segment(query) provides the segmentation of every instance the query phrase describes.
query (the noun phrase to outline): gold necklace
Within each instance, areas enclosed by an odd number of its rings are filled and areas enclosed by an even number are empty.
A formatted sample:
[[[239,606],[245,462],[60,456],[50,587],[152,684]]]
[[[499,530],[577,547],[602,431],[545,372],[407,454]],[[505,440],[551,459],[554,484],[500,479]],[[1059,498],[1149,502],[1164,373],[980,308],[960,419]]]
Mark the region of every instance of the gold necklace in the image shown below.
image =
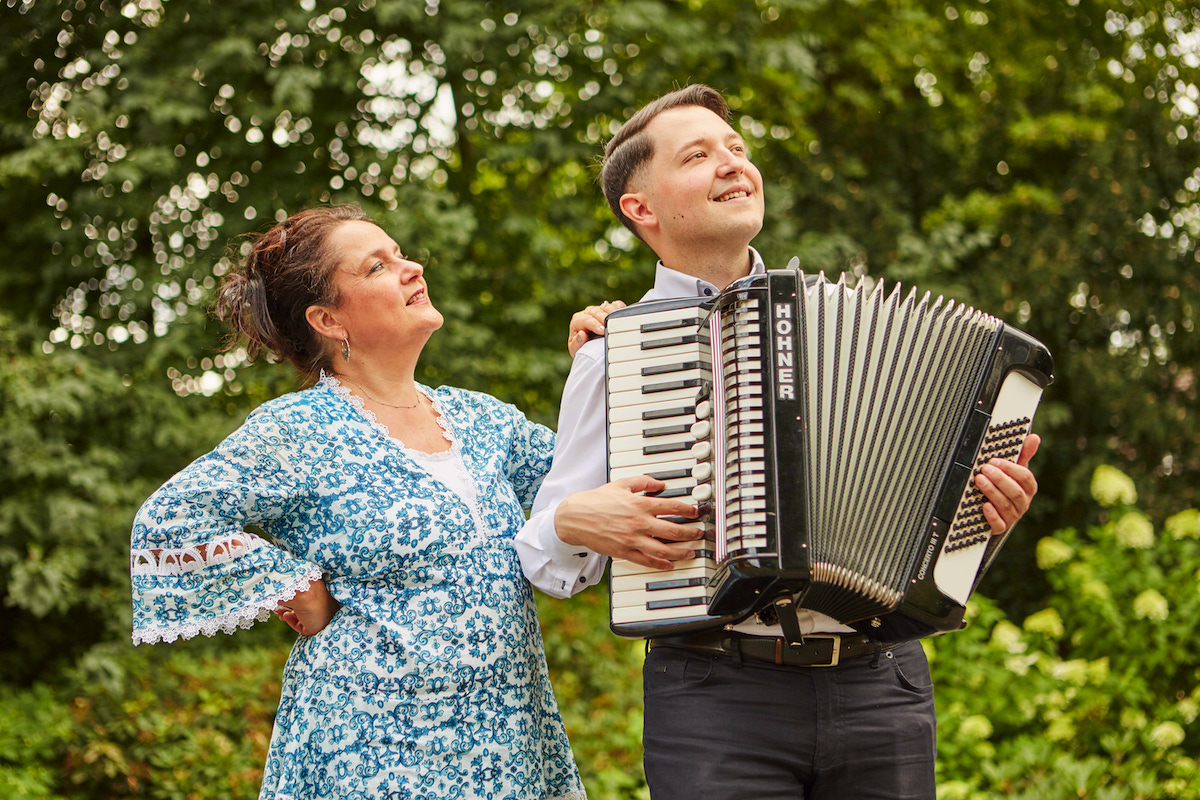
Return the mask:
[[[375,398],[360,384],[343,376],[339,376],[340,380],[351,383],[358,388],[367,398],[376,403],[388,407],[398,409],[411,409],[420,405],[422,395],[418,392],[418,402],[411,405],[396,405],[379,400]]]

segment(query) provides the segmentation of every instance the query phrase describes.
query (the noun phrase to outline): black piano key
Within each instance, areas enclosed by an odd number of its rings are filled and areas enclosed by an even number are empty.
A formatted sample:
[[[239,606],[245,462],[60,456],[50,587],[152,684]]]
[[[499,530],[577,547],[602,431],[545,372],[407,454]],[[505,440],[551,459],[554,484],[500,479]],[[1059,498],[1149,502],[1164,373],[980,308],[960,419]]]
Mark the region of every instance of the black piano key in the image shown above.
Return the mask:
[[[647,473],[648,477],[663,481],[674,479],[691,477],[691,471],[688,469],[677,469],[651,473]]]
[[[694,334],[672,337],[643,342],[639,345],[641,350],[650,350],[676,346],[687,344],[701,344],[708,345],[710,342],[708,335]]]
[[[656,581],[648,582],[644,587],[646,591],[656,591],[690,587],[695,586],[704,586],[708,581],[702,577],[692,577],[694,578]]]
[[[697,361],[691,362],[685,362],[660,365],[642,368],[641,375],[646,376],[658,375],[687,370],[707,369],[710,365],[705,362]]]
[[[686,327],[694,329],[699,327],[702,321],[702,317],[696,316],[696,317],[665,320],[643,323],[638,330],[643,333],[647,333]]]
[[[695,415],[695,405],[681,406],[642,412],[641,419],[647,421],[685,415]]]
[[[680,425],[665,426],[654,428],[644,429],[642,433],[643,438],[650,438],[660,436],[675,435],[689,432],[691,429],[691,424],[678,424]]]
[[[689,451],[695,440],[684,440],[686,441],[672,442],[646,446],[642,449],[644,455],[651,455],[663,453]]]
[[[647,610],[661,609],[693,606],[707,604],[707,598],[702,595],[697,597],[680,598],[665,600],[659,600],[649,601],[646,605]]]
[[[642,387],[642,394],[649,394],[685,388],[695,388],[703,386],[705,382],[703,378],[692,378],[689,379],[652,384],[648,384]]]

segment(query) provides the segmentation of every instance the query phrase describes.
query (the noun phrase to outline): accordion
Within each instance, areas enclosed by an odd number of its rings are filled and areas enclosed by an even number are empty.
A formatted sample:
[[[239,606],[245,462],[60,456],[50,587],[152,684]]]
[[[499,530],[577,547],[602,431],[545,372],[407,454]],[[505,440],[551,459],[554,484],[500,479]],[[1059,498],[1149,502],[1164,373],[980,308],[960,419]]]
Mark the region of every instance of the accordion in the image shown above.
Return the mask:
[[[741,279],[713,298],[638,303],[609,314],[606,335],[606,386],[609,480],[647,473],[667,484],[660,496],[690,497],[704,509],[699,521],[676,520],[704,529],[693,543],[696,556],[662,572],[614,558],[610,578],[611,628],[620,636],[645,637],[677,634],[739,622],[784,597],[886,642],[915,638],[961,628],[967,600],[1008,535],[992,535],[973,476],[993,456],[1016,460],[1052,371],[1051,353],[1040,342],[988,315],[952,301],[860,282],[855,288],[789,268]]]

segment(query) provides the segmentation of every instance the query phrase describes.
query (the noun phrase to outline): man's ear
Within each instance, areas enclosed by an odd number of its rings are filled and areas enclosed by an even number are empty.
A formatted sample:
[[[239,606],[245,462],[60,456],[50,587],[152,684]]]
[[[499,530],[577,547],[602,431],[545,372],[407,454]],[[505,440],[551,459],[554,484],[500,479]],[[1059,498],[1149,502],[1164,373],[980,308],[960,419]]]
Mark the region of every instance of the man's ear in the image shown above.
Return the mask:
[[[630,192],[622,195],[619,201],[619,206],[623,214],[640,229],[657,228],[657,218],[655,213],[648,204],[646,196],[640,192]]]
[[[348,335],[345,327],[338,321],[331,309],[322,305],[312,305],[305,310],[305,319],[315,332],[336,342],[339,342]]]

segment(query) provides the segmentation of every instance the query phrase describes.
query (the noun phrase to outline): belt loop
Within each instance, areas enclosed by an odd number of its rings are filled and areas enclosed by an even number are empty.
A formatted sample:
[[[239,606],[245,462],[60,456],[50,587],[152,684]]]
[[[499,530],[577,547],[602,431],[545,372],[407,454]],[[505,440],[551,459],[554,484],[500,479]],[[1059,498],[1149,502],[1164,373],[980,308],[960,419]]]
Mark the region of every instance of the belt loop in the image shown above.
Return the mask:
[[[883,643],[878,640],[874,640],[874,652],[871,661],[869,665],[871,669],[877,669],[879,666]]]
[[[743,657],[741,645],[741,640],[735,633],[730,633],[728,640],[730,646],[722,648],[731,654],[733,658],[735,667],[740,669],[743,665]]]
[[[783,638],[775,638],[775,646],[774,663],[778,666],[783,664]]]

